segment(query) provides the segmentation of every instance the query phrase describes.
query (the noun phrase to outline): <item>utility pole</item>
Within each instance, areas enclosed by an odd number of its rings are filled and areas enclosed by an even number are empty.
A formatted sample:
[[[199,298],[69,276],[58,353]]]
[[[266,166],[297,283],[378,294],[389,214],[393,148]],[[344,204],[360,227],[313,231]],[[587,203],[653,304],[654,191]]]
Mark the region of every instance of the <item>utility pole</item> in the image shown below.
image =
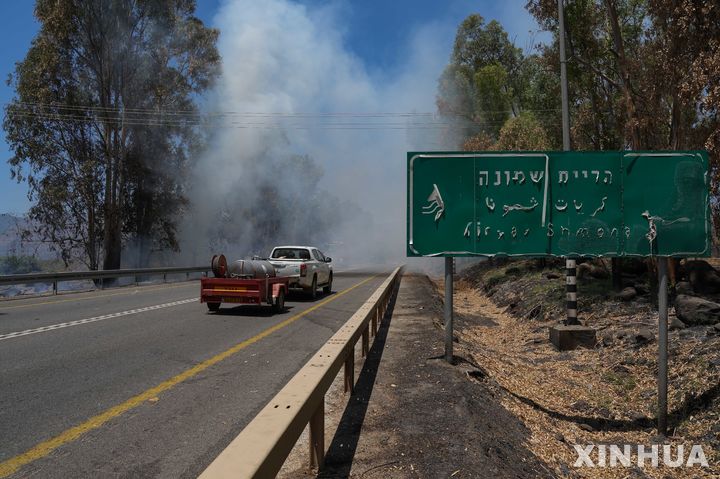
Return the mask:
[[[559,39],[561,87],[562,111],[562,124],[563,150],[567,151],[571,150],[570,141],[570,130],[569,107],[567,80],[567,64],[565,44],[565,33],[563,0],[558,0]],[[577,302],[576,259],[566,258],[566,287],[567,315],[566,324],[573,325],[580,324],[577,318]]]

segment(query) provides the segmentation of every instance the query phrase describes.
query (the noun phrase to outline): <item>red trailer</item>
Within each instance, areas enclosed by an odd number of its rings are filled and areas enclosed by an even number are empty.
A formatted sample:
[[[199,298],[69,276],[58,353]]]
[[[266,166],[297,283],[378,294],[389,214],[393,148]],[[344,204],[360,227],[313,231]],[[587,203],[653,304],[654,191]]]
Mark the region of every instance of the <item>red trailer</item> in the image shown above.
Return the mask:
[[[284,301],[288,291],[288,277],[276,277],[273,269],[272,274],[264,274],[259,277],[256,273],[234,275],[228,272],[227,263],[224,256],[214,256],[212,262],[214,278],[206,277],[201,279],[201,290],[200,301],[207,304],[209,311],[218,311],[222,303],[249,304],[259,305],[266,304],[271,305],[276,312],[282,312],[284,308]]]

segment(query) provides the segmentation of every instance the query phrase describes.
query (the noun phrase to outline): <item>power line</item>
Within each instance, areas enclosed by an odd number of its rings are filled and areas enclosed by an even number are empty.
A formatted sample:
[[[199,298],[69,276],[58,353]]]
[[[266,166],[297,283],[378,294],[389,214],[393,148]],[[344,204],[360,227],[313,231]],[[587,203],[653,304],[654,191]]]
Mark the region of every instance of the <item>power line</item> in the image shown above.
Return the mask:
[[[51,121],[69,121],[93,123],[100,122],[108,122],[120,125],[137,126],[159,126],[176,127],[199,126],[237,128],[274,129],[372,129],[376,130],[387,129],[445,129],[457,127],[453,122],[339,122],[302,123],[294,122],[285,123],[281,122],[263,122],[235,121],[225,122],[192,120],[114,117],[91,118],[85,115],[78,114],[23,111],[11,111],[9,114],[24,118],[35,118]],[[506,121],[487,121],[483,122],[472,122],[472,125],[482,127],[502,126]]]
[[[18,103],[5,103],[4,106],[9,109],[16,109],[39,108],[69,110],[77,111],[145,115],[171,115],[195,117],[230,116],[290,117],[385,117],[389,116],[402,117],[426,117],[449,116],[462,116],[458,115],[442,115],[437,112],[315,112],[279,112],[225,111],[210,111],[203,113],[196,110],[181,110],[150,108],[107,107],[86,105],[75,105],[51,103],[16,102]],[[560,112],[562,109],[527,109],[522,111],[535,113],[546,112]],[[485,111],[482,113],[491,114],[509,113],[509,110],[496,110],[492,111]]]

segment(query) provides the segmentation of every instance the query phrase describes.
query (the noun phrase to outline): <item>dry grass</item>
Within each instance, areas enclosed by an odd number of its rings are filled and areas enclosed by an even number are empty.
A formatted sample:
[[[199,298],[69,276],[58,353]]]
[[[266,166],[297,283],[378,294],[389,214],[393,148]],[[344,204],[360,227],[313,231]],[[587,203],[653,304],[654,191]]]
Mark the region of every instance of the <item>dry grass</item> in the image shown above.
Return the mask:
[[[637,477],[638,468],[573,468],[577,456],[572,444],[651,444],[658,441],[662,444],[685,445],[686,456],[693,444],[702,444],[711,468],[643,468],[642,473],[651,478],[682,477],[719,477],[717,444],[720,438],[718,400],[708,409],[702,409],[676,423],[668,439],[657,438],[653,427],[642,426],[643,422],[654,421],[656,404],[657,341],[642,346],[635,343],[632,331],[654,320],[648,308],[640,308],[640,313],[628,314],[626,308],[615,315],[597,315],[587,318],[587,324],[606,334],[615,335],[620,325],[629,332],[625,339],[612,339],[609,345],[560,353],[548,341],[548,328],[556,322],[522,320],[508,314],[473,285],[461,280],[456,288],[454,303],[459,316],[493,321],[497,326],[480,325],[461,321],[461,345],[477,364],[486,370],[492,380],[510,394],[503,394],[503,405],[526,424],[531,432],[528,447],[562,476],[602,478]],[[688,398],[695,397],[720,383],[718,369],[708,363],[708,357],[718,352],[718,337],[707,340],[691,337],[680,339],[677,332],[671,332],[670,343],[671,358],[669,366],[670,378],[669,411],[681,409]],[[581,423],[594,424],[598,428],[588,431],[580,428]],[[442,291],[443,283],[438,283],[439,295]]]

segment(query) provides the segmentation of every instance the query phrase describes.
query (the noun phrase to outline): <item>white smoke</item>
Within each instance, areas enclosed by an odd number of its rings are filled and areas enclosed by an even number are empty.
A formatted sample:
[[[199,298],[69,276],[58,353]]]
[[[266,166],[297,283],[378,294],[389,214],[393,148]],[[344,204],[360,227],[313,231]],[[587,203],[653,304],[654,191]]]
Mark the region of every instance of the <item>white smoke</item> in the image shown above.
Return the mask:
[[[361,114],[409,112],[434,112],[437,81],[449,57],[455,25],[427,24],[406,40],[404,60],[389,71],[372,71],[344,45],[342,3],[313,9],[287,0],[228,0],[220,9],[215,26],[221,30],[219,46],[224,68],[207,110],[229,114],[217,120],[209,147],[196,166],[190,198],[193,207],[183,228],[184,249],[192,252],[194,262],[204,262],[204,255],[221,248],[232,256],[256,254],[242,225],[245,220],[238,212],[248,205],[261,209],[267,200],[257,186],[268,183],[284,190],[295,189],[292,198],[314,197],[308,205],[328,202],[315,212],[328,218],[319,234],[303,236],[303,223],[311,224],[314,211],[306,211],[303,203],[280,205],[282,228],[270,228],[280,242],[295,243],[299,237],[311,237],[322,248],[329,244],[327,254],[348,262],[365,263],[387,260],[403,261],[405,255],[406,201],[406,152],[410,150],[435,150],[449,147],[441,144],[442,130],[416,127],[441,121],[437,118],[420,116],[365,116]],[[309,155],[324,173],[315,191],[301,191],[307,183],[295,181],[282,159],[292,155]],[[237,224],[221,235],[217,221]]]

